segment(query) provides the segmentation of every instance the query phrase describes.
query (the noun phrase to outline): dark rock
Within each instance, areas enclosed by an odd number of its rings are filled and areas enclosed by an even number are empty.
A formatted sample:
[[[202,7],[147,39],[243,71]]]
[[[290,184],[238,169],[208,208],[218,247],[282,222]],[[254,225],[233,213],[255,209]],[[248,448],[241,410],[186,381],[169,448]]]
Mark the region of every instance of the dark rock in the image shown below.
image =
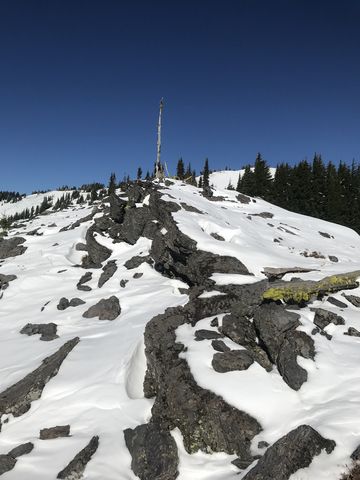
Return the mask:
[[[259,442],[258,443],[258,449],[263,449],[269,447],[269,443],[265,441],[261,441]]]
[[[114,320],[120,315],[121,311],[119,300],[116,296],[112,296],[107,299],[102,299],[96,304],[91,307],[85,312],[83,314],[83,318],[92,318],[97,317],[101,320]]]
[[[9,455],[0,454],[0,475],[1,475],[13,469],[14,468],[17,461],[15,458]]]
[[[132,269],[137,268],[144,263],[150,263],[151,259],[152,258],[148,255],[146,256],[135,256],[125,262],[124,265],[127,269]]]
[[[21,237],[13,237],[9,239],[0,238],[0,259],[6,259],[6,258],[18,256],[22,254],[26,251],[27,247],[21,245],[27,240]]]
[[[360,459],[360,444],[353,452],[350,457],[353,461],[359,461]]]
[[[319,455],[323,449],[329,454],[333,451],[336,444],[333,440],[324,439],[318,432],[308,425],[302,425],[293,430],[272,445],[259,460],[255,467],[250,470],[244,477],[244,480],[288,480],[292,474],[298,471],[299,469],[308,467],[311,463],[314,457]]]
[[[142,480],[174,480],[178,475],[178,461],[179,463],[177,448],[175,441],[168,430],[163,430],[157,423],[151,423],[138,426],[134,430],[128,429],[124,431],[126,445],[132,457],[131,467],[135,474]]]
[[[314,323],[317,326],[321,329],[325,328],[331,323],[335,325],[343,325],[345,324],[345,320],[340,316],[334,313],[321,308],[317,308],[313,310],[315,310]]]
[[[95,206],[92,212],[88,215],[84,217],[79,219],[72,224],[69,225],[61,228],[58,232],[62,232],[72,230],[80,226],[81,224],[89,221],[92,220],[96,213],[98,213],[98,208]]]
[[[78,251],[87,251],[87,248],[86,244],[82,243],[77,243],[75,246],[75,250]]]
[[[79,479],[83,477],[83,473],[88,463],[97,450],[99,443],[99,436],[93,436],[89,443],[77,454],[74,458],[62,471],[58,473],[57,478],[65,480],[75,480]]]
[[[29,336],[40,334],[41,335],[40,340],[46,341],[50,341],[58,338],[57,331],[57,326],[55,323],[41,324],[34,324],[28,323],[21,329],[20,333],[25,334]]]
[[[58,311],[59,310],[63,310],[67,309],[70,305],[70,303],[68,299],[64,297],[62,297],[59,302],[57,306]]]
[[[0,290],[4,290],[7,288],[8,288],[10,282],[15,280],[18,277],[15,275],[8,275],[0,274]]]
[[[77,285],[77,289],[81,291],[90,291],[93,289],[89,286],[85,285]]]
[[[231,350],[223,353],[215,353],[212,360],[212,366],[215,371],[222,373],[239,370],[247,370],[254,362],[252,356],[245,350]]]
[[[58,426],[47,428],[41,429],[39,438],[42,440],[53,439],[61,437],[66,437],[70,435],[70,425],[65,425],[63,426]]]
[[[241,470],[248,468],[255,459],[255,458],[249,456],[249,457],[244,459],[238,458],[237,458],[231,462],[232,464]]]
[[[218,327],[219,325],[218,317],[215,317],[215,318],[211,320],[210,325],[213,327]]]
[[[21,415],[28,411],[31,405],[31,402],[40,398],[43,390],[47,382],[58,373],[62,363],[70,352],[80,341],[78,336],[67,342],[56,352],[50,356],[44,359],[39,367],[27,375],[21,380],[9,387],[0,394],[0,417],[4,414],[12,414],[16,417]]]
[[[289,273],[306,273],[310,272],[315,271],[315,269],[311,269],[299,267],[279,268],[268,267],[264,267],[263,271],[264,275],[268,278],[270,282],[272,282],[280,279],[285,275]]]
[[[40,227],[37,228],[31,231],[26,232],[26,235],[31,236],[42,236],[43,234],[44,233],[39,233]]]
[[[215,239],[219,241],[225,241],[225,239],[220,235],[214,232],[214,233],[209,234]]]
[[[347,301],[349,301],[352,305],[356,307],[360,307],[360,297],[353,295],[349,295],[343,294],[343,295]]]
[[[92,279],[92,272],[86,272],[80,279],[77,284],[77,289],[83,291],[91,291],[91,287],[83,285]]]
[[[238,316],[231,314],[223,317],[221,332],[226,336],[236,343],[244,347],[256,345],[256,332],[254,327],[252,323],[244,316]]]
[[[337,257],[333,255],[329,255],[329,260],[332,262],[337,263],[339,261]]]
[[[75,307],[85,304],[86,302],[79,298],[75,297],[70,300],[69,305],[71,307]]]
[[[227,346],[224,342],[225,341],[219,340],[213,340],[212,342],[212,346],[214,350],[221,352],[225,352],[230,351],[230,347]]]
[[[353,327],[349,327],[347,332],[344,333],[344,335],[352,336],[356,337],[360,337],[360,333],[357,329]]]
[[[151,236],[148,236],[150,231],[153,233],[157,229],[156,225],[152,224],[152,229],[148,230],[144,230],[151,224],[153,217],[149,207],[145,206],[140,208],[127,208],[125,212],[124,220],[118,233],[118,240],[127,242],[133,246],[141,236],[145,236],[151,239]]]
[[[195,207],[187,204],[183,202],[180,202],[180,204],[186,211],[200,214],[204,214],[205,213],[199,210]]]
[[[326,331],[321,329],[322,328],[317,327],[313,329],[311,333],[313,335],[315,335],[319,333],[320,335],[325,336],[326,339],[330,341],[332,340],[332,335],[328,334]]]
[[[240,203],[245,204],[249,204],[250,202],[250,198],[243,194],[239,193],[236,197],[236,198]]]
[[[253,214],[249,214],[252,216],[256,216],[266,219],[273,218],[274,216],[275,215],[269,212],[259,212],[261,213]]]
[[[195,339],[196,341],[209,340],[221,338],[222,336],[220,333],[212,330],[201,329],[196,331],[195,332]]]
[[[125,288],[125,287],[128,282],[128,280],[122,279],[120,282],[120,286],[123,288]]]
[[[111,256],[111,250],[97,242],[95,238],[95,233],[99,233],[95,225],[92,225],[88,230],[86,234],[86,243],[88,254],[83,260],[83,268],[101,268],[101,264]]]
[[[101,288],[114,274],[117,270],[116,260],[112,260],[107,263],[103,268],[103,272],[100,277],[98,283],[98,287]]]
[[[328,233],[319,231],[318,233],[325,238],[335,238],[329,234]]]
[[[133,276],[134,279],[138,279],[142,277],[143,275],[143,273],[141,272],[136,272]]]
[[[25,454],[26,454],[30,453],[33,449],[34,447],[33,443],[29,442],[22,444],[12,449],[8,454],[14,458],[16,458]]]
[[[109,198],[110,206],[110,218],[115,222],[120,224],[123,222],[125,214],[126,202],[115,194],[110,194]]]
[[[113,223],[111,219],[107,216],[103,215],[103,216],[94,219],[94,221],[95,225],[98,230],[102,232],[109,230],[113,225]]]
[[[346,308],[349,306],[343,302],[334,297],[330,296],[327,299],[328,302],[340,308]]]

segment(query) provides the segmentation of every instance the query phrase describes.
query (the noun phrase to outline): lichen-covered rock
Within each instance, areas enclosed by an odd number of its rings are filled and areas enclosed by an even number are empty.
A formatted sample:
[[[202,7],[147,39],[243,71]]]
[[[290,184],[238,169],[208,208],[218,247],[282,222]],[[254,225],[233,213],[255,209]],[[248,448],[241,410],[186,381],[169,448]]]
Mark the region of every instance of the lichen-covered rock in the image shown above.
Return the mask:
[[[8,239],[0,238],[0,259],[4,259],[16,256],[22,255],[26,251],[27,247],[23,246],[23,243],[27,240],[21,237],[13,237]]]
[[[77,336],[67,342],[56,352],[43,360],[42,364],[36,369],[27,375],[21,380],[9,387],[0,394],[0,417],[4,414],[12,414],[16,417],[21,415],[28,411],[31,405],[31,402],[40,398],[43,390],[48,381],[58,373],[62,363],[73,348],[77,345],[80,340]]]
[[[97,450],[99,443],[99,436],[93,436],[89,443],[77,454],[74,458],[62,471],[58,473],[57,478],[64,480],[77,480],[82,478],[86,467],[88,463]]]
[[[178,455],[176,443],[169,431],[162,430],[157,423],[152,423],[141,425],[132,430],[131,428],[124,431],[126,445],[132,457],[131,467],[135,474],[142,480],[174,480],[178,475]]]
[[[312,461],[314,457],[320,454],[324,449],[328,454],[331,453],[336,445],[334,441],[323,438],[318,432],[308,425],[302,425],[293,430],[269,447],[265,453],[259,460],[255,467],[253,468],[245,475],[243,480],[288,480],[292,474],[298,471],[299,469],[308,467]]]
[[[83,313],[83,318],[92,318],[97,317],[101,320],[114,320],[120,315],[121,311],[119,300],[116,296],[112,296],[107,299],[103,299]]]
[[[114,274],[117,270],[116,260],[113,260],[108,262],[107,263],[103,268],[103,272],[100,277],[98,283],[98,287],[101,288]]]
[[[220,373],[224,373],[232,371],[240,370],[247,370],[254,362],[253,357],[245,350],[232,350],[222,353],[218,353],[214,354],[212,361],[212,366],[214,370]]]
[[[58,338],[57,331],[57,326],[55,323],[41,324],[35,324],[27,323],[20,331],[21,334],[25,334],[29,336],[40,334],[40,340],[45,341],[50,341]]]

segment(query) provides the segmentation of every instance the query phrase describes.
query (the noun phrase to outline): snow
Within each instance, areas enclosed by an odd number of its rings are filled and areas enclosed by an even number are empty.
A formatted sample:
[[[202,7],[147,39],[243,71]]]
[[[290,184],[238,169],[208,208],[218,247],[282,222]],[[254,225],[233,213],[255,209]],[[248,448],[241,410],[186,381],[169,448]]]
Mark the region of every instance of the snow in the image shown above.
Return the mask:
[[[238,182],[239,176],[243,176],[245,169],[241,169],[239,170],[228,170],[215,172],[211,173],[209,177],[209,181],[210,185],[214,186],[218,190],[226,190],[230,183],[235,189]],[[276,168],[271,167],[270,170],[272,177],[275,175]],[[199,177],[196,178],[199,179]]]
[[[146,263],[133,270],[127,270],[123,264],[134,255],[148,255],[152,241],[141,237],[136,244],[112,243],[111,238],[98,235],[97,240],[112,250],[111,260],[115,260],[118,270],[102,288],[96,288],[102,269],[92,269],[93,277],[87,284],[93,289],[88,292],[77,291],[76,284],[84,271],[78,266],[84,253],[76,250],[76,244],[84,241],[89,221],[72,230],[60,232],[62,228],[91,213],[92,206],[77,206],[63,211],[53,212],[27,223],[15,233],[25,237],[27,249],[25,254],[0,262],[0,273],[18,275],[0,299],[0,382],[2,391],[39,366],[43,359],[53,353],[69,339],[79,336],[81,340],[64,361],[58,373],[46,386],[40,399],[34,402],[28,412],[3,424],[0,439],[0,454],[22,443],[32,441],[36,447],[31,453],[19,458],[15,469],[3,475],[4,480],[51,480],[95,434],[100,436],[100,447],[87,466],[84,478],[88,480],[133,480],[137,478],[130,469],[131,458],[124,441],[122,430],[149,421],[153,401],[144,398],[142,388],[146,366],[143,337],[145,325],[155,315],[161,313],[168,307],[187,304],[188,296],[179,293],[179,288],[187,287],[183,282],[163,277]],[[308,372],[308,380],[298,392],[289,388],[275,369],[269,374],[255,362],[247,371],[219,374],[211,368],[213,352],[210,341],[194,341],[194,332],[200,328],[213,329],[210,325],[211,317],[202,319],[196,326],[182,325],[177,329],[177,339],[188,347],[183,353],[198,384],[220,395],[230,404],[252,415],[261,423],[263,430],[253,441],[253,454],[257,453],[257,444],[261,439],[271,443],[302,423],[310,424],[323,435],[336,441],[337,445],[332,455],[320,454],[308,467],[292,475],[291,480],[337,480],[349,462],[349,456],[360,442],[360,389],[359,384],[360,338],[342,335],[351,326],[359,329],[359,311],[338,293],[334,296],[350,306],[342,311],[330,304],[319,301],[311,306],[322,306],[344,317],[345,326],[327,326],[326,331],[333,336],[331,343],[322,335],[314,336],[316,352],[315,362],[299,358],[299,362]],[[263,269],[267,267],[301,267],[315,269],[310,273],[288,274],[285,278],[297,277],[316,280],[326,275],[359,270],[360,237],[348,228],[286,211],[260,199],[245,205],[236,200],[236,192],[225,190],[230,178],[238,178],[239,171],[213,172],[210,182],[218,187],[215,196],[225,196],[225,201],[207,201],[198,189],[177,181],[162,193],[165,200],[194,206],[202,213],[188,212],[184,208],[172,214],[181,231],[196,241],[198,248],[218,254],[234,256],[250,270],[251,276],[215,273],[212,277],[216,285],[253,283],[264,278]],[[236,457],[219,453],[210,455],[202,452],[190,455],[184,450],[180,431],[172,431],[179,449],[179,480],[234,480],[244,477],[230,462]],[[98,301],[116,294],[121,304],[121,315],[112,322],[82,318],[83,312]],[[39,335],[29,336],[18,334],[25,323],[50,323],[57,323],[59,339],[48,342],[39,341]],[[0,204],[0,216],[42,204],[43,194],[28,196],[17,204]],[[71,437],[45,441],[39,440],[40,428],[71,424]],[[60,311],[56,307],[60,297],[80,297],[86,304]],[[297,329],[311,333],[314,313],[306,308],[301,310],[301,326]],[[307,250],[320,252],[325,258],[306,257],[300,254]],[[202,299],[220,295],[215,286],[213,290],[202,294]],[[26,236],[25,232],[40,228],[41,236]],[[243,348],[228,339],[223,340],[232,349]],[[272,212],[273,218],[253,216],[262,212]],[[56,200],[66,192],[47,192]],[[121,279],[129,280],[124,289],[118,285]],[[210,233],[220,234],[224,241],[215,240]],[[323,238],[318,231],[329,233],[333,238]],[[142,278],[133,279],[134,272],[143,272]],[[339,262],[331,262],[328,255],[336,256]],[[217,315],[221,324],[223,315]],[[360,295],[359,289],[351,292]]]

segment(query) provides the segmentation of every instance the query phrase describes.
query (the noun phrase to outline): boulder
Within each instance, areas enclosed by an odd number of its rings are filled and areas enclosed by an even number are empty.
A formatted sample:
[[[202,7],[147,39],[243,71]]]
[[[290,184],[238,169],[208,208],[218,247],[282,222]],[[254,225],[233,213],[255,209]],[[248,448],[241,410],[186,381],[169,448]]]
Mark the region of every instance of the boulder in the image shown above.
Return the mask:
[[[111,250],[97,242],[94,234],[99,233],[97,227],[93,224],[88,230],[86,234],[86,243],[88,254],[83,260],[83,268],[101,268],[101,264],[111,256]]]
[[[121,311],[119,300],[116,296],[112,296],[107,299],[103,299],[83,313],[83,318],[92,318],[97,317],[101,320],[114,320],[120,315]]]
[[[138,279],[142,277],[143,275],[143,273],[141,272],[137,272],[135,273],[134,273],[133,277],[134,279]]]
[[[347,308],[348,306],[348,305],[334,297],[330,296],[327,299],[328,302],[342,309]]]
[[[125,213],[126,201],[125,201],[116,195],[114,194],[110,194],[109,196],[110,210],[110,218],[115,222],[120,224],[123,222]]]
[[[88,463],[97,450],[99,443],[99,436],[93,436],[90,441],[73,459],[63,470],[58,473],[57,478],[65,480],[74,480],[81,479]]]
[[[0,290],[4,290],[8,287],[10,282],[16,279],[18,277],[15,275],[10,275],[0,274]]]
[[[179,463],[177,448],[175,441],[169,431],[161,429],[158,423],[152,423],[141,425],[133,429],[128,429],[124,431],[125,443],[132,457],[131,467],[135,474],[142,480],[174,480],[178,475],[178,461]]]
[[[296,472],[300,469],[308,467],[311,463],[314,457],[318,455],[324,450],[329,454],[333,451],[336,445],[334,441],[323,438],[318,432],[308,425],[301,425],[284,436],[267,449],[264,455],[260,458],[258,462],[243,478],[243,480],[287,480]]]
[[[86,285],[83,285],[92,279],[92,272],[86,272],[79,280],[77,284],[77,289],[83,291],[91,291],[91,287]]]
[[[132,269],[137,268],[142,264],[146,262],[146,263],[150,263],[151,262],[151,258],[150,255],[146,255],[148,256],[135,256],[125,262],[124,265],[127,269]]]
[[[213,339],[212,344],[213,349],[219,352],[225,352],[230,351],[230,347],[227,346],[224,342],[225,341],[219,340],[214,340]]]
[[[39,437],[42,441],[43,440],[53,439],[61,437],[66,437],[70,435],[70,425],[66,425],[62,426],[58,426],[47,428],[42,429],[41,428]]]
[[[222,373],[239,370],[247,370],[254,362],[254,360],[250,354],[245,350],[231,350],[223,353],[218,353],[214,354],[212,361],[212,366],[215,371]]]
[[[335,325],[345,325],[345,320],[341,316],[334,313],[321,308],[317,308],[313,310],[315,311],[315,312],[314,321],[313,319],[314,324],[320,328],[320,329],[324,329],[326,327],[331,323]]]
[[[98,287],[101,288],[114,274],[117,270],[116,260],[113,260],[108,262],[107,263],[103,268],[103,272],[100,277],[98,283]]]
[[[220,338],[223,336],[220,333],[213,330],[200,329],[200,330],[195,331],[195,340],[197,341],[206,340],[210,340]]]
[[[82,305],[86,303],[85,301],[79,298],[75,297],[70,300],[69,305],[71,307],[76,307],[80,305]]]
[[[359,332],[356,328],[352,327],[349,327],[347,332],[344,333],[344,335],[346,335],[356,337],[360,337],[360,330]]]
[[[55,323],[41,324],[35,324],[27,323],[20,331],[21,334],[25,334],[29,336],[40,334],[40,340],[45,341],[50,341],[58,338],[57,331],[57,326]]]
[[[0,454],[0,475],[1,475],[13,469],[14,468],[17,461],[15,458],[10,455],[8,455]]]
[[[58,311],[59,310],[63,310],[67,309],[70,305],[70,303],[68,299],[64,297],[62,297],[59,302],[57,306]]]
[[[23,246],[23,243],[27,240],[21,237],[13,237],[8,239],[0,238],[0,259],[5,259],[11,257],[18,256],[22,254],[26,251],[27,247]]]
[[[23,444],[22,444],[12,449],[8,454],[14,458],[16,458],[25,454],[26,454],[30,453],[33,449],[34,448],[34,444],[32,442],[28,442]]]
[[[349,301],[352,305],[356,307],[360,307],[360,297],[353,295],[349,295],[343,294],[343,295],[347,301]]]
[[[249,197],[243,194],[239,193],[236,197],[236,198],[240,203],[245,204],[249,204],[251,200]]]

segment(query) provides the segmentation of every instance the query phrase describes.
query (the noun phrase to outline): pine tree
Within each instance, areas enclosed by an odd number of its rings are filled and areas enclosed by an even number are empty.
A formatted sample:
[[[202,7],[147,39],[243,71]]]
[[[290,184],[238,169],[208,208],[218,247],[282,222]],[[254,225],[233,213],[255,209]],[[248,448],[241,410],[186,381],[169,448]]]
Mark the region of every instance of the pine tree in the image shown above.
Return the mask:
[[[240,183],[240,188],[238,191],[246,195],[254,196],[255,194],[255,177],[250,165],[246,165]]]
[[[114,194],[116,190],[116,177],[115,173],[111,173],[109,181],[108,192],[109,196],[111,194]]]
[[[311,200],[311,214],[317,217],[323,218],[325,214],[325,199],[326,177],[326,169],[321,157],[322,156],[315,153],[312,165]]]
[[[284,208],[289,208],[289,204],[291,192],[291,167],[286,163],[282,163],[277,165],[273,182],[271,192],[271,201],[276,204]]]
[[[199,178],[198,184],[198,188],[202,188],[203,186],[203,178],[201,175]]]
[[[137,172],[137,180],[140,180],[142,177],[142,171],[141,167],[138,167]]]
[[[191,177],[193,172],[191,166],[191,164],[189,163],[186,170],[185,175],[185,179]]]
[[[272,179],[271,175],[270,170],[265,160],[263,160],[260,153],[258,153],[255,161],[254,170],[254,196],[261,197],[267,199],[269,198],[272,184]]]
[[[149,181],[151,179],[150,175],[149,170],[147,170],[145,178],[145,180]]]
[[[184,163],[181,157],[178,161],[177,166],[177,171],[176,176],[179,178],[177,179],[183,180],[185,176],[185,170]]]
[[[203,189],[208,188],[209,188],[210,184],[209,186],[209,165],[208,158],[206,158],[204,166],[203,173],[202,185]]]

